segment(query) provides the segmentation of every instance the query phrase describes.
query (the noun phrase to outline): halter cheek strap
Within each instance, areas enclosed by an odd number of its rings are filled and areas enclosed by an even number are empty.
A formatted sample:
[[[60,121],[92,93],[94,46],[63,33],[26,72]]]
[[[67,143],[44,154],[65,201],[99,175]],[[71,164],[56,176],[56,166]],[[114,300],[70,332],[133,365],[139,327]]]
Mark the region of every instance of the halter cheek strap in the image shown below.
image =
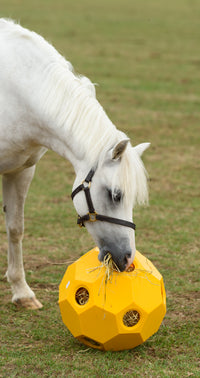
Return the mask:
[[[116,224],[131,228],[135,230],[136,229],[136,225],[134,223],[124,220],[99,214],[95,211],[91,197],[90,190],[91,185],[93,176],[94,176],[95,170],[91,169],[88,174],[84,181],[72,192],[71,197],[72,201],[76,194],[77,194],[81,191],[84,191],[89,212],[83,216],[82,217],[78,215],[77,223],[80,227],[84,226],[84,222],[89,221],[89,222],[93,222],[97,221],[97,220]],[[85,182],[88,185],[84,185]]]

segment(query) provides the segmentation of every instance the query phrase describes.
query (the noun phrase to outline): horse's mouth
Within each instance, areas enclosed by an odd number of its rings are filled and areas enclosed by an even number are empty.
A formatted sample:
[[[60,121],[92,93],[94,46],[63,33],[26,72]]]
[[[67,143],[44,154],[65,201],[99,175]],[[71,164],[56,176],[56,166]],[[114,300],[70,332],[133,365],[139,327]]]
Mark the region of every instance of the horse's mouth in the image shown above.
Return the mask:
[[[100,248],[100,251],[98,257],[99,261],[103,262],[108,254],[110,254],[112,257],[113,262],[113,266],[116,267],[116,270],[122,272],[127,270],[133,261],[132,255],[133,254],[129,252],[120,254],[116,254],[111,253],[109,248],[103,247],[104,248]]]

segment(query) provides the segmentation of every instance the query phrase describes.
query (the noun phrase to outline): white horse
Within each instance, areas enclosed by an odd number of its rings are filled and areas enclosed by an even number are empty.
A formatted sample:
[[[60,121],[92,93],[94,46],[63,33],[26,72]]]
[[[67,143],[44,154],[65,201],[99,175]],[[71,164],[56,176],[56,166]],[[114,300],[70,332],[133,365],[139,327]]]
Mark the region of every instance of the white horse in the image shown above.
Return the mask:
[[[3,208],[5,215],[8,240],[8,263],[7,278],[11,285],[13,294],[12,301],[27,308],[38,308],[42,306],[26,282],[22,256],[22,243],[24,224],[24,204],[28,189],[34,174],[36,164],[48,149],[52,150],[71,162],[77,175],[74,184],[74,190],[86,179],[81,189],[74,193],[73,198],[75,207],[82,220],[98,246],[100,251],[99,258],[101,262],[108,250],[121,271],[125,270],[133,260],[136,248],[135,241],[134,225],[132,221],[132,210],[135,203],[143,204],[148,201],[148,193],[146,172],[140,157],[149,144],[145,143],[132,147],[126,135],[117,130],[106,114],[96,98],[94,85],[85,77],[75,75],[70,63],[63,58],[53,47],[40,36],[11,21],[0,19],[0,171],[2,175],[3,193]],[[104,219],[98,219],[97,214],[101,214]],[[86,178],[90,170],[90,179]],[[85,196],[87,186],[89,194]]]

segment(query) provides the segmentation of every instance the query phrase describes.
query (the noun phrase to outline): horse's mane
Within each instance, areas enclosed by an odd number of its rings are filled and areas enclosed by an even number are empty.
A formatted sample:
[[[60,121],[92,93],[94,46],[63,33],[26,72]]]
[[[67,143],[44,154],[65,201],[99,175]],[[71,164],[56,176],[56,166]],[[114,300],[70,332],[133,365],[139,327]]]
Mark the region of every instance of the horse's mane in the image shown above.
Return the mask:
[[[44,38],[11,22],[1,20],[0,27],[7,30],[10,34],[15,35],[30,41],[34,46],[44,52],[44,61],[41,65],[41,81],[39,84],[39,90],[37,94],[37,101],[39,102],[42,115],[52,126],[52,128],[65,128],[69,136],[69,145],[75,143],[83,159],[88,160],[88,168],[95,167],[99,163],[99,159],[102,155],[102,151],[107,151],[122,139],[126,138],[125,134],[116,129],[115,125],[111,122],[104,110],[97,100],[96,95],[95,87],[87,77],[75,74],[72,65],[55,50],[53,46],[44,40]],[[134,205],[137,203],[142,204],[148,201],[148,196],[146,172],[142,162],[137,152],[129,144],[121,160],[120,168],[118,177],[113,177],[113,188],[120,185],[121,190],[126,194],[126,200]],[[10,27],[7,29],[8,23]]]
[[[58,60],[49,64],[46,69],[43,96],[43,109],[44,113],[48,114],[56,120],[58,127],[64,127],[76,142],[79,149],[79,153],[82,153],[83,159],[89,160],[90,165],[96,166],[100,154],[103,148],[109,149],[120,140],[120,133],[109,119],[104,110],[96,98],[96,93],[94,84],[86,77],[75,74],[72,65],[62,57],[60,55]]]
[[[74,73],[72,65],[67,61],[63,57],[59,56],[59,61],[51,67],[49,64],[49,87],[47,90],[48,95],[46,96],[45,107],[46,111],[50,108],[54,113],[60,127],[67,127],[70,133],[75,139],[78,146],[79,150],[83,154],[83,158],[88,161],[88,167],[94,167],[100,164],[99,158],[104,155],[103,151],[108,151],[118,143],[122,139],[127,138],[125,134],[117,129],[110,120],[102,107],[96,99],[95,87],[89,79],[84,76],[79,76]],[[145,205],[148,201],[147,174],[141,159],[136,151],[129,144],[121,160],[120,168],[117,177],[113,177],[113,189],[118,185],[125,194],[125,200],[134,206],[136,203]]]

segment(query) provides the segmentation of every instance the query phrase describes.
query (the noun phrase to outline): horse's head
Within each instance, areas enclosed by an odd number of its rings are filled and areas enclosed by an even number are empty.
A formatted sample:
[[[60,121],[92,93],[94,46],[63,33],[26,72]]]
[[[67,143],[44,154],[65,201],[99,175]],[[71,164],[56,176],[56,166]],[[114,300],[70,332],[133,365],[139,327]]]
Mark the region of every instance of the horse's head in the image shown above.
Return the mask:
[[[136,249],[135,246],[135,236],[134,225],[132,222],[132,213],[133,207],[137,202],[140,204],[148,201],[148,195],[146,173],[140,157],[145,149],[149,147],[149,143],[144,143],[132,148],[128,139],[123,139],[108,151],[103,151],[98,162],[97,167],[94,167],[90,172],[87,166],[87,171],[79,170],[74,184],[72,196],[75,207],[79,215],[79,223],[85,225],[92,236],[100,251],[98,260],[102,261],[107,253],[109,252],[120,271],[124,271],[133,261]]]

